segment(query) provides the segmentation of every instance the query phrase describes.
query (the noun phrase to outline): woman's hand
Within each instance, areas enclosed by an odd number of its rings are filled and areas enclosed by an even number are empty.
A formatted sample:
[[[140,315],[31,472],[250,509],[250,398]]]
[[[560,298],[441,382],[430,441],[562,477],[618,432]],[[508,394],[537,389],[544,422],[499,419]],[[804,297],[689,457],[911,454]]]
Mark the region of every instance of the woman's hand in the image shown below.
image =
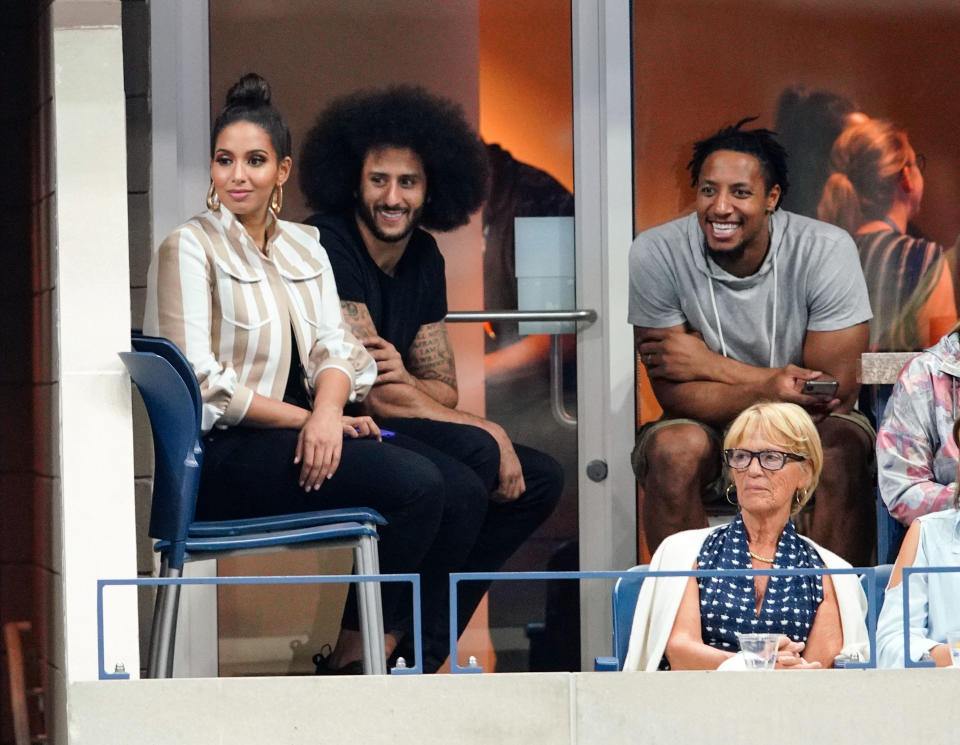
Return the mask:
[[[377,441],[382,441],[380,430],[378,426],[371,417],[367,416],[354,417],[348,416],[341,416],[343,434],[351,438],[370,437],[376,437]]]
[[[340,461],[344,430],[342,409],[335,405],[316,407],[300,430],[295,453],[294,464],[301,464],[299,483],[306,492],[319,489],[325,478],[330,478],[336,471]]]
[[[785,635],[781,635],[779,644],[775,669],[818,669],[822,667],[820,662],[816,661],[812,662],[807,662],[801,654],[805,647],[804,642],[795,642]]]

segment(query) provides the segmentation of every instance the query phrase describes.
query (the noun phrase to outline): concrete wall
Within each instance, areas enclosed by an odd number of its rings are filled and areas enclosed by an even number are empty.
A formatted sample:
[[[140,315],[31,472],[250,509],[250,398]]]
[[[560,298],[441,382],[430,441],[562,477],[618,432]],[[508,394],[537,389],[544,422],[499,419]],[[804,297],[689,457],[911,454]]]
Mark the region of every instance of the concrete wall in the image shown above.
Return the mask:
[[[79,704],[69,723],[76,745],[146,745],[226,743],[340,744],[515,745],[604,745],[635,742],[650,745],[748,743],[769,740],[785,745],[860,743],[901,745],[905,743],[949,743],[955,741],[955,673],[954,669],[895,671],[822,671],[750,673],[687,672],[622,674],[611,673],[466,675],[450,676],[237,679],[152,681],[76,684],[70,694]]]
[[[120,3],[59,0],[50,6],[53,69],[54,169],[56,205],[55,279],[57,311],[51,347],[59,352],[59,421],[50,431],[59,435],[62,543],[60,550],[62,612],[55,615],[68,681],[97,678],[95,579],[130,576],[135,573],[132,451],[129,382],[116,352],[129,348],[129,284],[127,264],[126,161]],[[112,593],[107,598],[107,664],[136,671],[139,665],[136,637],[135,591]]]

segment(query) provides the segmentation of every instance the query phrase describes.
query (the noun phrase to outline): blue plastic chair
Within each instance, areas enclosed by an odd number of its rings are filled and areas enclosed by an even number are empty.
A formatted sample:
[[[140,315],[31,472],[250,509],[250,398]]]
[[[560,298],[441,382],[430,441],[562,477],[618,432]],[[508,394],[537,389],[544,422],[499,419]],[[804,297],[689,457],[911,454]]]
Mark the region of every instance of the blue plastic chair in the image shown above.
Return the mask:
[[[612,621],[613,625],[612,642],[613,655],[608,657],[595,657],[594,671],[617,671],[622,670],[628,647],[638,595],[646,575],[642,572],[648,569],[648,564],[631,567],[630,572],[639,572],[636,576],[625,576],[617,579],[612,592]]]
[[[194,521],[203,454],[201,435],[201,397],[196,377],[180,350],[167,339],[134,335],[131,342],[136,351],[119,353],[142,397],[150,418],[154,441],[155,467],[149,536],[158,539],[154,547],[161,557],[160,577],[181,577],[185,562],[245,554],[294,549],[352,547],[358,574],[379,574],[376,527],[387,523],[377,511],[365,508],[341,509],[223,521]],[[176,626],[180,585],[159,585],[151,633],[148,677],[172,677]],[[364,674],[386,674],[386,667],[379,583],[361,582],[357,586],[364,655]]]
[[[882,498],[879,486],[876,487],[876,506],[877,564],[891,563],[895,561],[906,532],[907,528],[892,516]],[[894,386],[890,384],[875,384],[867,396],[861,396],[861,405],[865,401],[867,405],[861,407],[872,419],[873,427],[878,430],[883,420],[884,412],[893,391]]]
[[[874,568],[875,574],[875,582],[872,594],[869,590],[866,574],[860,577],[861,586],[867,596],[869,611],[877,617],[882,609],[885,597],[885,592],[894,564],[879,564]]]

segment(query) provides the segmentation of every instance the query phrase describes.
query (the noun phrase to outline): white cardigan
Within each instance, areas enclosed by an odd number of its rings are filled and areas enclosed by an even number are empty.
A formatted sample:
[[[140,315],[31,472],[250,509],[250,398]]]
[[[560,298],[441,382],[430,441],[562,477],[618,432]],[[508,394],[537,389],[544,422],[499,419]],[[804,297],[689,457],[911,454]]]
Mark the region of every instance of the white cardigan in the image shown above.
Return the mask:
[[[665,578],[647,578],[641,587],[635,612],[627,654],[623,667],[623,671],[656,671],[661,660],[689,577]],[[869,644],[865,620],[867,609],[867,601],[857,576],[851,575],[831,575],[838,602],[844,643],[841,653],[865,662],[869,655]],[[648,567],[652,571],[682,571],[691,569],[707,536],[717,528],[711,527],[677,533],[666,538],[654,554]],[[801,536],[817,551],[827,568],[850,568],[850,564],[835,554],[821,547],[809,538]]]

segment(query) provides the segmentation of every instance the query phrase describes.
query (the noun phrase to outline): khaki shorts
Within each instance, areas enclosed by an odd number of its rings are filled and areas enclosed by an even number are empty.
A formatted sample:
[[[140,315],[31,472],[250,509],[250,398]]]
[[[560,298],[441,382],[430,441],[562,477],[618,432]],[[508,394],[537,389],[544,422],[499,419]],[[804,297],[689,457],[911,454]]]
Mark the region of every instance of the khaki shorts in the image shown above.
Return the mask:
[[[711,442],[715,444],[718,450],[722,447],[723,438],[727,428],[721,432],[702,422],[688,418],[662,418],[655,421],[645,423],[637,433],[635,446],[631,454],[631,463],[638,482],[643,485],[647,472],[646,448],[650,438],[656,432],[671,426],[686,424],[692,424],[700,427],[707,435]],[[711,503],[724,499],[727,486],[731,483],[721,461],[717,465],[717,475],[708,483],[704,497],[706,502]],[[829,416],[845,420],[858,427],[866,433],[872,442],[876,442],[876,433],[868,418],[860,411],[855,410],[848,413],[834,413]]]

